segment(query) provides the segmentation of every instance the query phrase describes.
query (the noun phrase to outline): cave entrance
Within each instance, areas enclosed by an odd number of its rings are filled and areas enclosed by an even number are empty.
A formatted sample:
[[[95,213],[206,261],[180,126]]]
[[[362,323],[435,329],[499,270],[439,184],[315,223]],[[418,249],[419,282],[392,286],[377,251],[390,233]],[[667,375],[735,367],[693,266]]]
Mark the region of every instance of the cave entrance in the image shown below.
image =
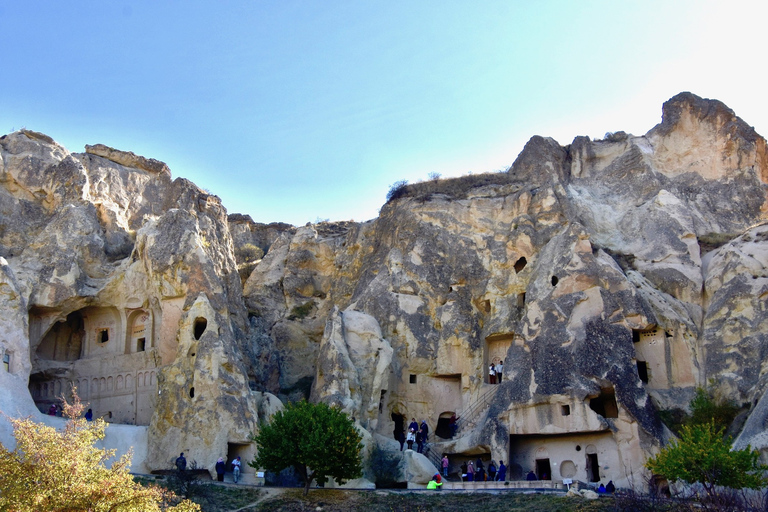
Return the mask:
[[[586,460],[586,464],[587,476],[590,482],[600,482],[599,469],[599,465],[598,456],[595,448],[592,444],[587,447]]]
[[[504,360],[506,354],[514,339],[514,333],[508,332],[506,333],[497,333],[486,337],[484,360],[484,374],[485,382],[491,383],[489,372],[489,368],[491,364],[497,365]],[[493,383],[498,383],[497,378],[493,378]]]
[[[592,410],[605,418],[618,418],[618,407],[615,396],[614,388],[610,387],[608,388],[602,388],[599,396],[590,399],[589,405]]]
[[[550,458],[544,459],[536,459],[535,464],[536,469],[536,473],[538,480],[551,480],[551,471]]]
[[[392,413],[391,418],[394,423],[393,434],[394,439],[399,440],[399,434],[404,433],[405,427],[404,422],[405,424],[405,419],[403,415],[398,413]]]
[[[445,439],[449,439],[453,437],[451,429],[450,418],[456,413],[453,411],[448,411],[440,414],[438,420],[435,430],[435,435],[441,438]]]
[[[232,462],[237,456],[241,457],[241,479],[250,467],[248,464],[254,457],[254,451],[251,443],[228,443],[227,448],[227,453],[225,461],[226,467],[226,473],[232,473],[233,469]]]

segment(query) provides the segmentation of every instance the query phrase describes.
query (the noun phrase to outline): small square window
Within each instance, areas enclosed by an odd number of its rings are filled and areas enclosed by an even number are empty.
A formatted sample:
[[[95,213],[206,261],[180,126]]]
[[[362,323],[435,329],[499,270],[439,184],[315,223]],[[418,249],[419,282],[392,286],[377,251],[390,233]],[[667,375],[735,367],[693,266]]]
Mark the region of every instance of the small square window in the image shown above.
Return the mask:
[[[137,352],[141,352],[145,351],[145,347],[146,339],[144,338],[139,338],[137,341]]]
[[[6,353],[4,354],[3,355],[3,366],[6,372],[10,372],[10,354]]]
[[[102,329],[97,330],[97,338],[96,338],[98,343],[105,343],[109,341],[109,330],[106,328]]]
[[[414,374],[410,374],[410,382],[411,384],[415,384],[417,381],[417,376]]]
[[[561,408],[561,412],[563,416],[569,416],[571,412],[570,409],[570,405],[562,405]]]

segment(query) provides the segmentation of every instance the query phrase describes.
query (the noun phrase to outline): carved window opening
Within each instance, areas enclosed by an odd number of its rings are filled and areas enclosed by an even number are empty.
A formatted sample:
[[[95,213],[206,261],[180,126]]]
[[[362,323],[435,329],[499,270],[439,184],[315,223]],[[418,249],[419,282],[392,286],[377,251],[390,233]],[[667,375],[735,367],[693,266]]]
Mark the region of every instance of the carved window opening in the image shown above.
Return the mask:
[[[570,409],[570,405],[562,405],[561,408],[561,412],[562,416],[569,416],[571,413]]]
[[[592,410],[605,418],[618,418],[618,406],[615,397],[615,393],[613,388],[603,388],[600,395],[591,399],[589,405]]]
[[[193,387],[191,387],[189,391],[189,394],[190,398],[194,398],[195,394],[195,388]]]
[[[141,352],[145,351],[146,342],[146,338],[139,338],[137,341],[137,346],[136,350],[137,352]]]
[[[646,361],[638,361],[636,362],[637,366],[638,375],[641,381],[646,384],[649,382],[649,376],[648,365]]]
[[[6,353],[3,354],[3,366],[6,372],[10,372],[10,366],[11,358],[10,354],[6,352]]]
[[[517,305],[519,308],[523,308],[525,305],[525,292],[524,292],[517,295]]]
[[[553,275],[551,278],[551,282],[552,286],[556,286],[557,285],[559,281],[558,277]]]
[[[206,330],[207,326],[207,319],[200,317],[195,319],[193,329],[194,336],[195,340],[199,340]]]
[[[97,343],[104,344],[108,342],[109,340],[109,329],[107,328],[103,328],[101,329],[97,329],[96,338]]]
[[[413,374],[410,374],[409,380],[410,384],[416,384],[417,382],[417,375]]]
[[[525,257],[521,257],[515,262],[514,267],[515,273],[518,273],[524,269],[527,264],[527,261]]]

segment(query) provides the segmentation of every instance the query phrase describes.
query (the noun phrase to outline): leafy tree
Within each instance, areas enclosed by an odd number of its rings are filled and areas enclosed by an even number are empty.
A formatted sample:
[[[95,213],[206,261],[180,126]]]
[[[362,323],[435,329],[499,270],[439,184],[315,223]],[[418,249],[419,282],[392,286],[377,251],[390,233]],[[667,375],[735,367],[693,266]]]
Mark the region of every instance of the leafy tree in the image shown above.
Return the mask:
[[[17,445],[13,452],[0,445],[0,510],[29,511],[110,511],[119,512],[173,510],[177,512],[200,511],[199,506],[186,501],[168,509],[167,505],[176,500],[174,495],[155,486],[143,486],[135,481],[129,473],[131,454],[126,454],[108,468],[105,463],[115,455],[115,451],[95,448],[93,443],[104,438],[106,423],[101,419],[90,422],[81,417],[85,407],[73,388],[73,403],[61,399],[63,414],[68,420],[62,431],[29,419],[9,418]]]
[[[261,426],[259,433],[252,437],[258,447],[258,457],[248,464],[257,469],[264,468],[273,472],[278,472],[290,466],[294,467],[297,472],[304,479],[306,496],[313,480],[323,485],[332,476],[340,485],[344,480],[360,477],[362,472],[360,451],[362,447],[361,437],[350,418],[337,407],[331,407],[324,403],[314,404],[304,401],[288,404],[283,410],[276,413],[268,424]]]
[[[759,452],[748,447],[742,450],[731,450],[729,438],[724,438],[722,428],[718,429],[711,423],[688,425],[682,427],[680,439],[673,442],[662,450],[658,455],[646,463],[646,467],[655,474],[661,475],[672,481],[682,480],[688,483],[701,483],[711,499],[716,496],[718,486],[736,489],[759,489],[765,485],[766,481],[762,474],[768,467],[759,463]]]

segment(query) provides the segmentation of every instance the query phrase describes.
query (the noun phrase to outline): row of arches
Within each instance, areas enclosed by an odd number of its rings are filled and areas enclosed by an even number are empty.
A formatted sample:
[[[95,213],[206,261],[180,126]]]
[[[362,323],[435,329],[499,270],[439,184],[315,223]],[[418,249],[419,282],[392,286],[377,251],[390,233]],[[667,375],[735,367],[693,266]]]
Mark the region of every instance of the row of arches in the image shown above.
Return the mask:
[[[57,400],[63,393],[68,394],[72,385],[76,385],[80,398],[84,400],[95,398],[101,398],[110,396],[115,393],[120,394],[133,391],[137,388],[156,387],[156,373],[154,369],[149,371],[127,372],[114,376],[95,378],[84,378],[73,381],[66,379],[60,379],[52,381],[30,382],[30,389],[34,399],[47,400]]]

